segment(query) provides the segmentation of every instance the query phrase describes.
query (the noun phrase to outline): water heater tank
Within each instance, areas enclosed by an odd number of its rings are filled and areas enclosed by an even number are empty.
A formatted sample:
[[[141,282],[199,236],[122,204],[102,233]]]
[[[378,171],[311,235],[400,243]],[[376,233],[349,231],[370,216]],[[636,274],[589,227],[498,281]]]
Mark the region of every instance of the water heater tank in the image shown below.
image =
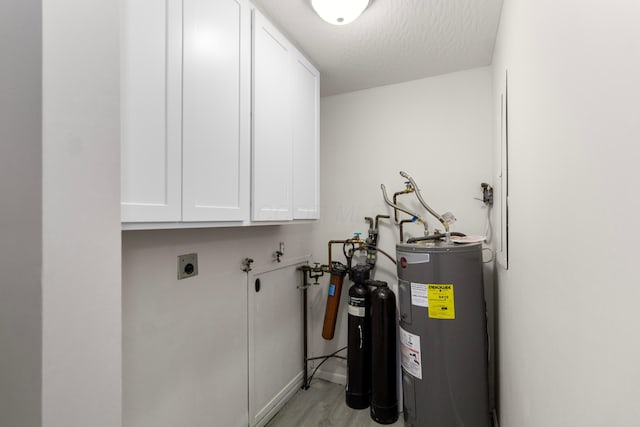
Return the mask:
[[[459,427],[487,427],[491,426],[488,385],[488,349],[482,263],[482,247],[480,243],[458,244],[439,242],[397,244],[397,263],[399,282],[400,336],[405,427],[431,427],[436,426]]]

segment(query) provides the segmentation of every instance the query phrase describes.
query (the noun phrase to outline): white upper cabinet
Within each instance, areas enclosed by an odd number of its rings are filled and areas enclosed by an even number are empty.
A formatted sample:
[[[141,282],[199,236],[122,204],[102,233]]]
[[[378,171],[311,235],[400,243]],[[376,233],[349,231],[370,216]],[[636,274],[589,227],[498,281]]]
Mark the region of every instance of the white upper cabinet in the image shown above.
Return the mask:
[[[122,222],[155,221],[179,221],[181,217],[181,85],[182,3],[178,0],[128,0],[123,3],[121,54],[121,182]]]
[[[274,220],[293,220],[292,207],[292,137],[290,92],[291,68],[291,46],[285,38],[258,12],[254,9],[253,36],[253,140],[252,146],[253,162],[252,190],[253,212],[253,221]]]
[[[129,229],[248,225],[253,221],[283,221],[318,218],[319,212],[319,131],[319,73],[299,51],[255,9],[253,27],[251,21],[252,6],[248,0],[122,0],[121,57],[121,203],[123,228]]]
[[[272,221],[298,219],[313,219],[319,216],[319,73],[259,12],[254,10],[253,29],[253,124],[252,147],[253,161],[252,192],[252,220],[257,221]]]
[[[291,81],[293,86],[292,92],[293,160],[293,219],[319,219],[319,176],[319,73],[302,55],[296,52],[293,63],[293,72]]]
[[[210,222],[247,220],[249,216],[250,134],[250,5],[243,0],[125,0],[123,4],[122,55],[122,222],[180,222],[193,221]]]
[[[250,64],[250,11],[246,4],[233,0],[184,0],[183,103],[183,184],[183,221],[215,221],[242,220],[248,218],[249,194]]]

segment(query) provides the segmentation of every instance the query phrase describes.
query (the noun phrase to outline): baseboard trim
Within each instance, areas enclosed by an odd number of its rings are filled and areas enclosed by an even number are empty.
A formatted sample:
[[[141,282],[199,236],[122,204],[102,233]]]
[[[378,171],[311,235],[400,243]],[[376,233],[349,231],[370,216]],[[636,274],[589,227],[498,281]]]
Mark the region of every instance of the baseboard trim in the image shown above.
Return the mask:
[[[303,372],[300,372],[261,410],[256,415],[251,425],[255,427],[264,427],[280,410],[302,386],[303,376]]]
[[[321,369],[316,372],[315,377],[321,379],[334,383],[342,385],[346,385],[347,379],[345,374],[336,373],[336,372],[321,370]]]

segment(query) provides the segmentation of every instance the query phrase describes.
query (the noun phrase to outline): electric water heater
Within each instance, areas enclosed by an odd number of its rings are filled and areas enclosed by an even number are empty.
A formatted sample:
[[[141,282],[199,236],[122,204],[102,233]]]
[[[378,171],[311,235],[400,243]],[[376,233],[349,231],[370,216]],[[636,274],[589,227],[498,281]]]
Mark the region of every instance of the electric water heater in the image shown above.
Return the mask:
[[[461,244],[439,241],[397,244],[397,269],[399,281],[400,333],[400,348],[405,425],[409,427],[431,427],[436,426],[459,427],[466,426],[487,427],[491,425],[489,403],[488,378],[488,343],[483,282],[482,247],[481,243]]]

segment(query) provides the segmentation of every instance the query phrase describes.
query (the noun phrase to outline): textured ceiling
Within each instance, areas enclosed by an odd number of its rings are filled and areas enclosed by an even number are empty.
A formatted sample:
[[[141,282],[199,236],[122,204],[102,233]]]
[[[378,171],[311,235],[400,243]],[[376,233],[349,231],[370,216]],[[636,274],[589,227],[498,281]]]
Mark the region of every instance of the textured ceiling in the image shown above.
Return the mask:
[[[503,0],[371,0],[369,6],[355,22],[342,26],[335,26],[322,21],[311,8],[311,0],[253,0],[257,7],[267,15],[273,23],[297,45],[321,71],[321,94],[325,96],[432,76],[486,65],[490,64]]]

